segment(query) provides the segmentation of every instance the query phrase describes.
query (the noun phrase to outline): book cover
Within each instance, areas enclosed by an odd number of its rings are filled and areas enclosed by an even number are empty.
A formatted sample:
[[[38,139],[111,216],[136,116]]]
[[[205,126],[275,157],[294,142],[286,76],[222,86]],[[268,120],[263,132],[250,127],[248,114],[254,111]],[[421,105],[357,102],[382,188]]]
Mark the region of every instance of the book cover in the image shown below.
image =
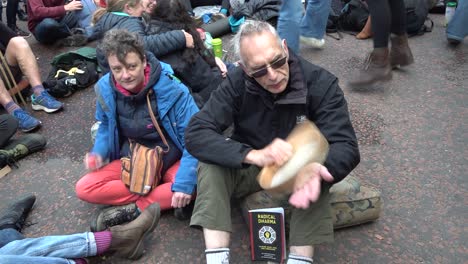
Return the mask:
[[[251,257],[253,261],[257,260],[278,262],[282,264],[286,256],[285,224],[284,223],[284,209],[280,207],[275,208],[269,208],[249,210],[249,222],[251,246]]]

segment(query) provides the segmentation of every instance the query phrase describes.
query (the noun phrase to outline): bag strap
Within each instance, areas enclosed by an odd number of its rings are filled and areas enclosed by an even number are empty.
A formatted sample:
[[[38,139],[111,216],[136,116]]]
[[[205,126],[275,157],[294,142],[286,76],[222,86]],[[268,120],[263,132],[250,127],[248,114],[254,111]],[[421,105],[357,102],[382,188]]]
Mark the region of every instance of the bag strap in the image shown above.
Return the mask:
[[[153,91],[151,88],[147,94],[147,104],[150,116],[152,121],[164,144],[166,145],[167,149],[162,151],[165,153],[169,152],[170,148],[169,144],[168,144],[166,139],[163,133],[162,132],[160,127],[154,115],[151,105],[150,95],[154,92]]]

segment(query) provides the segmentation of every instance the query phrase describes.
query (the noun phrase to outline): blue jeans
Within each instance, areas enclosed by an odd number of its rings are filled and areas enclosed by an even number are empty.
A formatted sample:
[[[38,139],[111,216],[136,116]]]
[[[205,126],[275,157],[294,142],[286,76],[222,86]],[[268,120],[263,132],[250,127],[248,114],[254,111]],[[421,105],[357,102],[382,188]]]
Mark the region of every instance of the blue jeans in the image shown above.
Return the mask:
[[[82,6],[83,4],[83,9],[79,11],[75,11],[78,19],[78,27],[85,29],[87,37],[91,36],[93,32],[93,28],[91,25],[91,21],[93,14],[97,9],[97,7],[93,0],[81,0]]]
[[[26,238],[19,240],[14,240],[0,248],[0,258],[2,264],[15,264],[19,263],[26,264],[57,264],[74,263],[73,259],[82,258],[90,256],[95,256],[97,253],[97,248],[94,234],[90,232],[59,236],[47,236],[36,238]],[[0,237],[4,237],[3,230],[0,230]]]
[[[24,238],[24,236],[19,232],[15,229],[11,228],[6,228],[8,229],[4,229],[0,230],[0,248],[1,248],[5,245],[11,242],[11,241],[20,240]]]
[[[299,51],[299,35],[311,38],[321,39],[324,37],[329,14],[331,7],[331,0],[307,0],[307,7],[303,16],[303,8],[300,0],[288,0],[283,2],[279,14],[278,24],[277,28],[279,35],[282,39],[286,39],[288,46],[293,52],[298,53]]]
[[[446,30],[447,36],[447,37],[461,41],[468,35],[468,0],[459,0],[457,8],[455,13],[452,19],[449,23]]]
[[[50,18],[46,18],[39,23],[35,28],[33,33],[37,41],[43,44],[52,44],[58,40],[65,38],[71,35],[71,31],[70,30],[78,25],[78,15],[74,12],[68,12],[60,21]]]

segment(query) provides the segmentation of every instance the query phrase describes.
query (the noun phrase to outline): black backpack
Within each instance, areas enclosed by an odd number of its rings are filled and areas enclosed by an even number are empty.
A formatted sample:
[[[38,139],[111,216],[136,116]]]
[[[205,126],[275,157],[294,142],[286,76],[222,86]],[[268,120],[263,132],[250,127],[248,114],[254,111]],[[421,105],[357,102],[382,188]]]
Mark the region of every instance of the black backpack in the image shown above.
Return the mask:
[[[427,32],[431,32],[433,27],[433,21],[428,18],[429,9],[427,0],[405,0],[406,13],[406,17],[407,31],[408,35],[411,36],[421,35]],[[430,21],[430,26],[426,26],[426,21]]]
[[[345,4],[339,17],[338,24],[340,29],[347,31],[359,32],[363,29],[365,25],[369,15],[369,11],[367,5],[364,1],[360,0],[351,0]]]
[[[332,0],[331,9],[328,19],[326,29],[326,33],[335,33],[341,31],[354,35],[355,34],[351,32],[357,32],[361,31],[365,24],[369,15],[367,4],[361,0],[348,0],[346,3],[341,0]],[[333,38],[340,39],[335,37]]]

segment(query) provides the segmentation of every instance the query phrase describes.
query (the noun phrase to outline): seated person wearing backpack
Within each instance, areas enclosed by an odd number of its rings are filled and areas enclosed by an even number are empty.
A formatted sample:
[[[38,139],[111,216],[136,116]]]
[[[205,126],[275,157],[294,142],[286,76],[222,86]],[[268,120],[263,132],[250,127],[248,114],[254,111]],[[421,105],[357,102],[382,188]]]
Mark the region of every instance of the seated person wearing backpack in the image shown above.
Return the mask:
[[[194,20],[191,18],[186,9],[178,0],[159,1],[151,14],[151,19],[148,24],[147,29],[147,35],[159,34],[175,30],[185,30],[193,36],[195,48],[174,51],[159,57],[160,60],[170,64],[174,71],[176,76],[186,85],[190,88],[199,108],[209,99],[211,92],[217,88],[227,74],[227,69],[222,60],[214,56],[204,45],[196,28]]]
[[[27,41],[21,37],[17,37],[15,32],[5,25],[4,23],[0,22],[0,51],[4,54],[7,64],[2,67],[8,67],[11,71],[16,81],[20,80],[23,74],[27,77],[33,92],[31,99],[33,110],[42,110],[48,113],[56,112],[62,108],[63,104],[57,101],[44,90],[36,58],[31,49]],[[29,132],[40,126],[41,122],[19,107],[13,100],[6,88],[8,77],[4,75],[3,71],[0,71],[0,104],[6,109],[8,113],[15,117],[19,123],[19,128],[24,132]]]
[[[196,170],[198,161],[189,154],[185,148],[184,131],[191,117],[198,109],[186,86],[172,76],[173,72],[169,65],[161,62],[150,52],[145,52],[142,39],[135,33],[124,30],[112,30],[107,32],[99,47],[106,57],[111,70],[96,83],[96,119],[101,122],[97,131],[93,148],[86,156],[84,161],[89,173],[83,176],[76,184],[76,193],[79,198],[89,203],[115,205],[102,210],[91,222],[91,231],[100,231],[110,226],[123,223],[134,219],[152,203],[159,203],[163,211],[176,207],[175,214],[187,206],[194,197],[196,186]],[[132,193],[121,180],[122,172],[121,157],[129,157],[130,141],[135,142],[152,149],[158,146],[167,152],[162,155],[163,165],[161,172],[162,180],[145,195]],[[157,122],[152,122],[152,112]],[[161,134],[157,129],[157,125],[161,128]]]

